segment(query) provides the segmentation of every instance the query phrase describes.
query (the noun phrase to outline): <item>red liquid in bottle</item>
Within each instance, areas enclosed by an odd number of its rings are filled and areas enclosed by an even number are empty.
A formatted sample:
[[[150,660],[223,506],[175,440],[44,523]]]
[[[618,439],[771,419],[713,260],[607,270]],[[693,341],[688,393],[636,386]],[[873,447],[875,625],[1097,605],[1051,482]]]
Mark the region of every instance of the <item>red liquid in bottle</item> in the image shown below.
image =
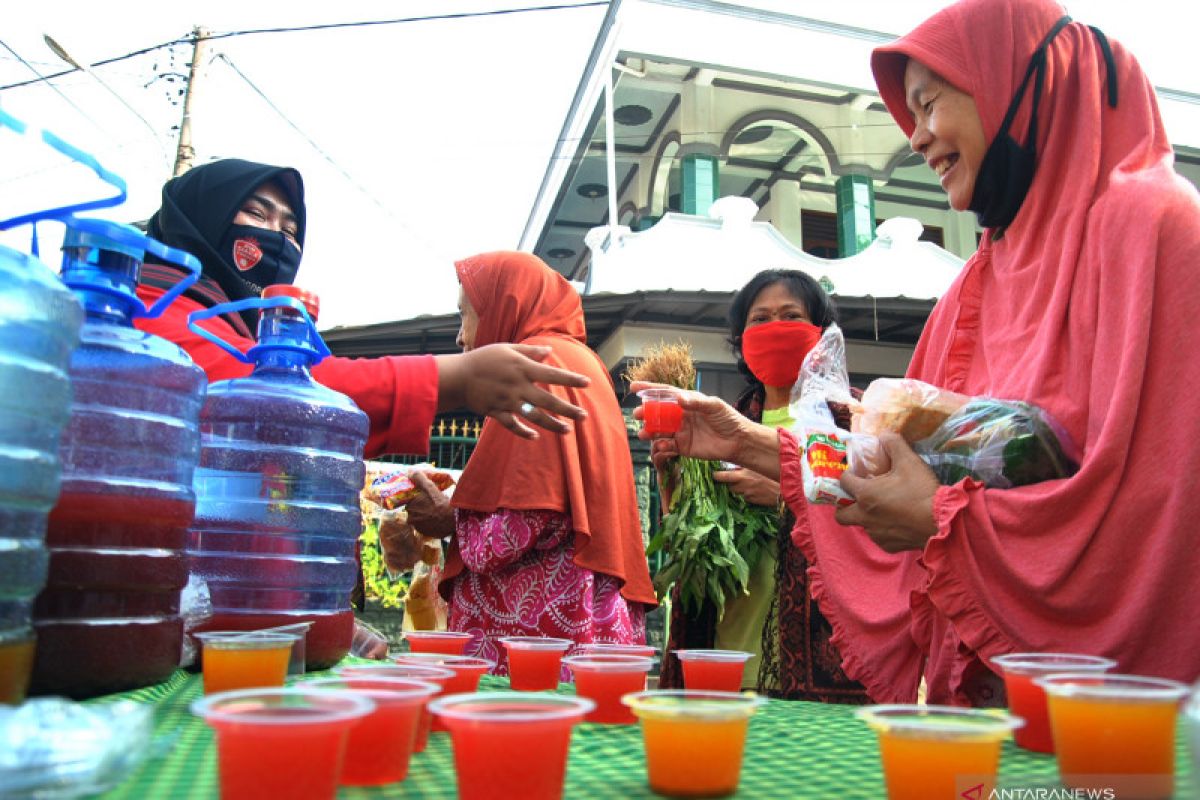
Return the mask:
[[[37,599],[33,612],[37,641],[31,692],[82,698],[149,685],[166,679],[179,665],[183,631],[179,608],[180,591],[187,581],[187,567],[182,547],[195,509],[190,499],[87,493],[65,489],[48,519],[47,542],[50,558],[47,585]]]

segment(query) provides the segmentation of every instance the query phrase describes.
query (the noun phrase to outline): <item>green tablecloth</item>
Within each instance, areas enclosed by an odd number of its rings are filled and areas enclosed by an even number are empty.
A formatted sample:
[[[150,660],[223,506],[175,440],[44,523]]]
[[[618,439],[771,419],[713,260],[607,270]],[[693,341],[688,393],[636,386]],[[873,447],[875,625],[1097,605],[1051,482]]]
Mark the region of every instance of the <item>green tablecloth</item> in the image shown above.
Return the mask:
[[[737,798],[765,798],[884,798],[885,794],[875,735],[854,717],[851,707],[770,700],[752,720]],[[217,797],[216,751],[211,730],[187,710],[191,702],[202,695],[199,676],[180,671],[164,684],[99,700],[127,698],[153,703],[157,706],[155,754],[127,782],[102,796],[106,800],[193,799]],[[573,733],[565,790],[566,798],[625,798],[656,797],[648,789],[639,727],[583,723]],[[380,788],[339,790],[339,798],[453,798],[454,772],[449,734],[434,732],[424,753],[414,755],[406,781]],[[1055,758],[1029,753],[1007,741],[1002,754],[1000,787],[1058,787]],[[1192,784],[1185,732],[1181,724],[1178,740],[1176,796],[1190,799]],[[507,679],[485,677],[480,688],[507,689]],[[560,690],[568,694],[573,688],[563,684]]]

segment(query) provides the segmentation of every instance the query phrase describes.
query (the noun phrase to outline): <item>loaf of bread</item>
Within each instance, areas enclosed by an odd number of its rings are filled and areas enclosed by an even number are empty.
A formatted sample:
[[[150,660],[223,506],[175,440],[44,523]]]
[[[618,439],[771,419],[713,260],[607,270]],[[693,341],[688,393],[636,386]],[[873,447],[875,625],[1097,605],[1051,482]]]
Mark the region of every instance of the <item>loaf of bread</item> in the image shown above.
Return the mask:
[[[931,436],[948,417],[968,402],[970,397],[941,389],[914,379],[879,378],[872,382],[853,409],[851,431],[878,436],[885,432],[896,432],[911,444]]]

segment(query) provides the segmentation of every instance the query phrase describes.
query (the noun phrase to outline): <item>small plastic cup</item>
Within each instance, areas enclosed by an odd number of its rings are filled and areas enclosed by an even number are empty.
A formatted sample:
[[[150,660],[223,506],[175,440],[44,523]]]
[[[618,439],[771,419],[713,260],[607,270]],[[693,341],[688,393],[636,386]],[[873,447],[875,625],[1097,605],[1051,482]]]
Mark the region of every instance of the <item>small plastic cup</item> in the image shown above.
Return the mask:
[[[1113,790],[1119,798],[1167,798],[1172,796],[1174,787],[1176,722],[1180,700],[1187,692],[1187,685],[1173,680],[1119,674],[1065,673],[1038,678],[1034,681],[1046,692],[1061,781],[1068,787],[1086,790]]]
[[[658,648],[649,645],[606,643],[592,643],[580,645],[579,654],[628,655],[655,658],[658,654]]]
[[[304,675],[306,670],[306,645],[307,633],[314,624],[311,620],[268,629],[267,632],[293,633],[299,636],[293,645],[289,660],[287,671],[287,676],[295,676]]]
[[[879,705],[860,708],[855,714],[877,733],[888,800],[924,800],[935,797],[959,797],[976,786],[982,785],[981,793],[969,796],[989,797],[998,768],[1002,743],[1014,729],[1024,724],[1024,720],[999,711],[930,705]]]
[[[35,638],[32,628],[23,628],[15,631],[0,633],[0,704],[19,705],[24,701],[32,672],[35,650]]]
[[[749,652],[713,649],[685,649],[672,651],[681,662],[685,688],[695,690],[737,692],[741,690],[745,664],[753,655]]]
[[[344,676],[336,678],[324,678],[305,682],[304,687],[347,691],[370,698],[376,709],[361,719],[350,731],[347,746],[338,781],[340,786],[378,786],[401,781],[406,778],[418,725],[427,702],[441,690],[441,686],[430,682],[401,678]]]
[[[435,631],[406,631],[403,636],[408,642],[412,653],[438,653],[452,655],[463,655],[472,641],[472,634],[463,632]]]
[[[1185,705],[1184,712],[1188,727],[1192,758],[1193,777],[1200,773],[1200,682],[1193,687],[1191,697]],[[1197,794],[1200,794],[1200,789],[1197,789]],[[1196,776],[1192,779],[1196,781]]]
[[[620,701],[623,696],[645,690],[647,675],[655,661],[650,657],[589,652],[568,657],[562,660],[572,671],[577,695],[593,700],[597,707],[584,718],[589,722],[616,724],[633,724],[638,720],[631,710]]]
[[[193,703],[190,710],[214,729],[216,739],[220,793],[221,800],[259,800],[266,797],[291,798],[335,798],[339,766],[344,754],[347,736],[351,728],[374,709],[374,703],[368,698],[347,692],[293,687],[285,689],[253,689],[213,694]]]
[[[415,664],[449,669],[454,673],[454,677],[447,680],[440,695],[445,695],[475,692],[482,676],[495,666],[494,662],[484,658],[461,655],[449,655],[437,653],[407,653],[392,657],[395,664]],[[441,720],[435,717],[432,721],[431,731],[447,730]]]
[[[641,721],[649,786],[654,793],[676,797],[708,797],[732,794],[737,791],[750,718],[767,701],[763,698],[748,693],[678,690],[663,691],[653,690],[625,695],[622,700]]]
[[[509,677],[511,689],[521,691],[531,691],[554,690],[558,687],[563,654],[573,645],[572,640],[544,637],[505,637],[498,640],[506,646],[509,665]]]
[[[413,664],[371,664],[369,665],[348,665],[334,669],[337,676],[345,678],[359,677],[372,678],[397,678],[419,680],[435,684],[441,688],[439,695],[445,693],[445,685],[456,676],[452,670],[434,666],[424,666]],[[423,752],[426,748],[431,728],[432,718],[427,703],[420,716],[413,745],[413,753]]]
[[[201,643],[203,690],[205,694],[253,688],[283,686],[286,677],[293,647],[302,634],[273,631],[212,631],[193,634]]]
[[[1055,653],[1020,653],[1005,655],[992,659],[992,664],[1001,670],[1005,684],[1009,711],[1026,720],[1026,725],[1014,731],[1014,740],[1019,747],[1042,753],[1054,753],[1045,692],[1034,682],[1036,678],[1055,673],[1074,672],[1103,673],[1117,665],[1115,660],[1090,655]]]
[[[463,800],[497,800],[501,798],[527,800],[558,800],[562,795],[571,731],[595,705],[590,700],[564,695],[506,692],[446,696],[433,701],[429,709],[444,721],[452,737],[459,798]]]
[[[683,411],[675,392],[663,389],[646,389],[637,393],[642,402],[643,418],[643,429],[654,438],[667,438],[678,432],[682,423]]]

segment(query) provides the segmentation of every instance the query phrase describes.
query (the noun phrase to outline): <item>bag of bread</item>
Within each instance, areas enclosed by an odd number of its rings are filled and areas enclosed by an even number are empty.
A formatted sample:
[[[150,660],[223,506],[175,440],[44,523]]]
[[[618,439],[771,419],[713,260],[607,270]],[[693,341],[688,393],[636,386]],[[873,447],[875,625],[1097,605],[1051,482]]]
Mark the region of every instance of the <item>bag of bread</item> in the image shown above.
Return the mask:
[[[851,431],[877,437],[884,432],[896,432],[911,444],[927,439],[953,414],[969,401],[970,397],[945,390],[914,379],[902,378],[878,378],[871,383],[857,403],[852,404]]]
[[[448,605],[437,590],[443,567],[443,553],[441,544],[439,540],[424,539],[421,559],[414,566],[408,593],[405,601],[404,630],[446,630],[448,616]]]

